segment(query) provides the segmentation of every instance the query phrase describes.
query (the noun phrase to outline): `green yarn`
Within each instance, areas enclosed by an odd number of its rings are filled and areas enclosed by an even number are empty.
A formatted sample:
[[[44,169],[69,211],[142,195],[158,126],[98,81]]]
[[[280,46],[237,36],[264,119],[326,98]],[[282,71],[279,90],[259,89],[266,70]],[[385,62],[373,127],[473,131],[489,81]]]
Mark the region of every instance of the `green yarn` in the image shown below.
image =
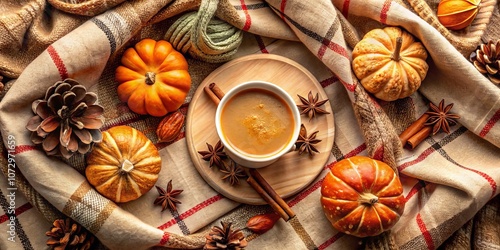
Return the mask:
[[[168,29],[165,35],[165,40],[169,41],[177,50],[183,53],[187,53],[197,59],[212,63],[218,63],[228,61],[236,52],[242,41],[242,31],[224,21],[214,17],[218,4],[218,0],[202,0],[199,10],[196,12],[191,12],[183,15]]]

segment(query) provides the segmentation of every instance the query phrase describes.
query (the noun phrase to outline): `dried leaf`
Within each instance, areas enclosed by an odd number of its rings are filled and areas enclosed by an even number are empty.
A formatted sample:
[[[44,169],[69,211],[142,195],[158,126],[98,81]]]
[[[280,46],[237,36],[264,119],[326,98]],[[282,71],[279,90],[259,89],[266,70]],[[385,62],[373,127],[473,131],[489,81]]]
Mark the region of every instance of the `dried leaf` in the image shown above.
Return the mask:
[[[274,213],[270,213],[268,214],[263,214],[257,215],[252,217],[248,220],[246,225],[248,229],[255,233],[262,234],[270,230],[281,217],[278,214]]]

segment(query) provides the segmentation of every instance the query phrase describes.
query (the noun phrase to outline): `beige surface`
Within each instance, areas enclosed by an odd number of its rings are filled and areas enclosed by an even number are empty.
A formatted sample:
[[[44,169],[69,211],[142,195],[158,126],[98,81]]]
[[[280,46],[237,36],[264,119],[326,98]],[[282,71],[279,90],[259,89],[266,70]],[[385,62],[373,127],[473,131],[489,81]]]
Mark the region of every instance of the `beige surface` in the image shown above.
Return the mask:
[[[237,59],[225,64],[206,77],[195,93],[191,102],[186,122],[186,138],[190,155],[197,170],[210,186],[225,196],[236,201],[249,204],[265,204],[258,194],[241,178],[238,186],[232,186],[226,181],[220,179],[224,175],[214,167],[210,169],[208,162],[204,161],[197,152],[201,150],[207,150],[206,142],[214,146],[219,141],[215,128],[215,114],[216,106],[204,92],[202,87],[214,82],[225,92],[243,82],[254,80],[260,80],[274,83],[281,87],[293,97],[297,104],[301,103],[297,95],[307,98],[307,94],[311,89],[313,94],[319,93],[321,100],[328,98],[322,87],[311,73],[294,61],[277,55],[262,54],[248,56]],[[301,115],[302,122],[308,130],[308,134],[318,130],[317,138],[323,140],[316,145],[320,153],[311,157],[306,153],[300,155],[296,152],[290,152],[271,165],[258,170],[275,190],[283,197],[288,197],[300,191],[313,181],[323,168],[328,159],[333,142],[334,130],[334,124],[333,113],[330,105],[323,106],[330,114],[317,116],[310,121],[306,115]]]

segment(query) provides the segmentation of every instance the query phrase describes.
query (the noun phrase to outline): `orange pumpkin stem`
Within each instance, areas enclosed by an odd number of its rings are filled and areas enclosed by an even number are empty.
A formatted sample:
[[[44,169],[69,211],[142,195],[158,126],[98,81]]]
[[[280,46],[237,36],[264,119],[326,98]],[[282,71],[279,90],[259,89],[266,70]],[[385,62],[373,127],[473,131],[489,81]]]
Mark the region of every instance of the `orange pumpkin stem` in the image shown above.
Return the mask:
[[[395,61],[399,61],[401,59],[400,54],[401,49],[402,45],[402,37],[397,37],[396,40],[396,46],[395,50],[392,55],[391,58],[391,59]]]
[[[152,85],[156,82],[155,81],[156,73],[152,72],[147,72],[145,75],[146,79],[145,81],[147,83],[145,84]]]
[[[378,202],[378,197],[375,195],[371,193],[362,193],[359,198],[358,201],[363,204],[370,206]]]

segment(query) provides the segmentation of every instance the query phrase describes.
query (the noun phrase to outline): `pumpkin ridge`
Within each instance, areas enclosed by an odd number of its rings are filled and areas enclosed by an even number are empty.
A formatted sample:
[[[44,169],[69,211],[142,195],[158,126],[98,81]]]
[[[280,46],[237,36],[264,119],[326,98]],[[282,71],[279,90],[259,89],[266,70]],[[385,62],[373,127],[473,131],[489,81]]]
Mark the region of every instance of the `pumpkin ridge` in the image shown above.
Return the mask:
[[[360,184],[362,190],[366,191],[366,186],[365,188],[364,183],[362,177],[362,176],[359,171],[356,164],[355,164],[350,160],[352,159],[349,159],[350,165],[353,170],[355,170],[355,171],[358,176]],[[357,193],[360,195],[362,195],[359,192]]]
[[[117,202],[121,202],[121,196],[122,184],[123,186],[122,181],[122,176],[119,176],[118,179],[117,189],[115,194],[115,198]],[[118,171],[117,173],[119,173]]]
[[[95,163],[94,163],[97,158],[99,162],[101,159],[112,163],[113,164],[119,164],[119,162],[116,156],[110,154],[113,152],[108,152],[104,150],[104,149],[100,147],[96,147],[93,151],[95,151],[94,155],[98,154],[96,155],[98,156],[94,156],[91,158],[89,158],[89,165],[95,165]],[[110,164],[105,164],[108,165],[112,165]],[[102,164],[97,164],[100,165]]]
[[[152,145],[151,141],[148,141],[142,145],[139,149],[135,150],[134,151],[130,156],[128,160],[132,162],[134,165],[134,166],[136,165],[144,159],[149,157],[143,157],[148,148]]]
[[[398,85],[401,87],[397,96],[398,99],[408,95],[408,94],[413,86],[410,86],[410,79],[408,78],[407,69],[403,66],[405,65],[403,61],[401,59],[397,65],[398,68],[397,73],[399,74],[402,84]]]
[[[358,235],[359,234],[359,230],[363,227],[360,226],[364,224],[365,216],[367,208],[365,207],[366,208],[362,208],[362,214],[356,229],[354,232],[355,235]]]
[[[135,162],[132,160],[131,160],[134,154],[135,148],[128,146],[126,152],[123,152],[123,160],[129,160],[135,167]],[[131,130],[131,132],[130,141],[126,143],[129,145],[137,145],[138,135],[137,130],[133,129],[135,130]]]
[[[106,168],[103,170],[101,170],[100,175],[102,176],[104,175],[109,176],[113,177],[112,176],[116,175],[115,172],[117,172],[117,165],[112,165],[113,163],[111,164],[94,164],[91,166],[89,166],[89,169],[98,168]]]
[[[101,183],[96,183],[95,188],[99,190],[104,189],[106,189],[106,186],[110,185],[114,182],[118,180],[119,182],[120,177],[118,173],[118,171],[116,171],[115,174],[111,175],[107,180]]]
[[[177,89],[181,91],[189,91],[191,83],[191,81],[190,76],[187,80],[186,76],[187,76],[186,70],[176,69],[172,70],[163,72],[159,72],[156,77],[162,83],[167,86]],[[186,83],[189,82],[189,84]]]
[[[338,199],[337,198],[325,197],[324,196],[321,198],[328,200],[336,201],[345,202],[355,202],[354,200]]]
[[[148,170],[150,167],[150,165],[157,165],[155,164],[161,165],[161,160],[157,158],[160,158],[161,157],[157,156],[159,157],[148,157],[144,158],[138,162],[134,164],[135,169],[138,171],[144,172],[148,171],[148,172],[152,170]],[[158,172],[155,171],[154,173],[159,173],[159,169]]]
[[[125,178],[124,178],[129,185],[128,186],[134,191],[136,196],[138,197],[141,196],[141,189],[135,180],[132,176],[131,174],[127,174]]]
[[[349,191],[350,191],[358,195],[359,195],[359,192],[355,189],[340,178],[336,176],[330,171],[329,173],[332,177],[336,181],[343,184],[344,187],[350,189]]]
[[[397,212],[399,211],[394,210],[391,206],[389,206],[382,202],[377,202],[378,206],[383,206],[391,211],[399,218],[401,215]],[[387,198],[396,198],[399,196],[393,196],[389,197],[383,197],[384,199]],[[382,201],[384,200],[382,199],[381,199]]]
[[[394,182],[397,181],[397,177],[398,178],[396,174],[393,174],[393,177],[389,183],[375,194],[378,197],[382,197],[384,198],[389,197],[387,196],[379,195],[388,189],[393,187],[395,185]],[[392,197],[392,196],[388,196],[390,197]]]
[[[145,104],[146,112],[154,116],[160,117],[168,113],[168,111],[155,87],[154,88],[151,84],[150,86],[148,86],[145,100]],[[154,84],[157,85],[159,84]]]
[[[477,14],[477,11],[476,13],[470,16],[466,19],[459,23],[452,25],[448,26],[450,27],[453,27],[461,25],[468,22],[470,20],[475,18]]]
[[[364,209],[362,217],[360,221],[360,225],[363,224],[365,217],[366,212],[367,214],[368,209],[373,209],[373,210],[377,217],[379,224],[380,231],[384,231],[384,229],[381,218],[379,214],[377,209],[376,209],[374,205],[369,205],[370,208],[366,208]],[[355,233],[359,233],[360,228],[359,225]]]
[[[377,161],[372,161],[374,164],[375,169],[374,173],[375,171],[375,176],[371,186],[370,187],[369,191],[373,194],[373,188],[374,186],[378,181],[380,169],[379,165]]]
[[[373,79],[380,78],[380,72],[385,72],[389,71],[389,69],[394,67],[395,61],[391,60],[390,60],[380,69],[365,77],[360,81],[363,83],[363,82],[366,84],[361,84],[370,92],[373,93],[379,93],[384,89],[387,82],[386,78],[389,78],[386,76],[384,76],[384,81],[379,81],[375,82],[378,84],[371,84],[369,85],[365,82],[373,82]]]
[[[100,146],[101,145],[97,146],[102,149],[105,153],[104,148],[110,148],[115,150],[109,151],[109,155],[112,157],[113,157],[119,162],[123,157],[122,153],[119,149],[118,144],[113,136],[107,131],[106,131],[102,133],[103,135],[103,139],[102,141],[110,144],[112,145]],[[104,137],[106,137],[106,141],[105,139]]]
[[[478,7],[476,6],[470,6],[470,7],[458,10],[452,11],[454,12],[446,13],[441,13],[437,16],[441,17],[445,17],[459,14],[462,14],[469,11],[474,10],[472,11],[477,10]]]
[[[128,48],[124,53],[122,57],[121,62],[123,66],[137,72],[142,75],[143,75],[147,72],[148,68],[148,66],[138,52],[133,48]]]
[[[139,176],[137,177],[148,179],[152,179],[156,178],[156,176],[157,174],[148,173],[140,170],[135,169],[133,173],[129,173],[129,175],[135,176]],[[135,181],[135,178],[134,179]]]
[[[336,222],[337,228],[341,231],[347,234],[351,234],[354,232],[344,231],[346,230],[341,230],[342,228],[343,227],[338,224],[342,224],[352,216],[356,214],[358,211],[359,210],[363,210],[362,213],[364,214],[365,207],[358,206]],[[361,224],[363,220],[361,218],[357,224],[356,231],[359,229]],[[354,228],[354,224],[352,227],[348,227],[349,229]]]

